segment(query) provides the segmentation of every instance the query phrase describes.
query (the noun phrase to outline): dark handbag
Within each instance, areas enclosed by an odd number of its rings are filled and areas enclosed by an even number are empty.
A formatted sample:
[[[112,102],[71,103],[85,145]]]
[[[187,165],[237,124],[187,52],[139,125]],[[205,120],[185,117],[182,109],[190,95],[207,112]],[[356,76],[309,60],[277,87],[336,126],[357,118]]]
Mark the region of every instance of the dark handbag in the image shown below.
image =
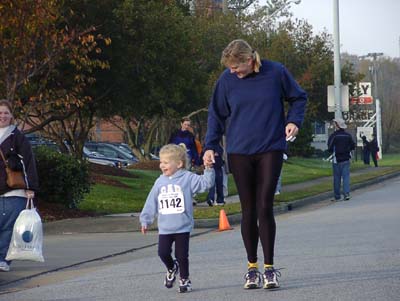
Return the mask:
[[[0,154],[5,164],[5,168],[7,177],[6,181],[7,185],[9,188],[18,189],[26,189],[27,187],[24,177],[24,175],[23,171],[17,171],[13,170],[10,168],[8,163],[4,156],[4,155],[0,148]]]

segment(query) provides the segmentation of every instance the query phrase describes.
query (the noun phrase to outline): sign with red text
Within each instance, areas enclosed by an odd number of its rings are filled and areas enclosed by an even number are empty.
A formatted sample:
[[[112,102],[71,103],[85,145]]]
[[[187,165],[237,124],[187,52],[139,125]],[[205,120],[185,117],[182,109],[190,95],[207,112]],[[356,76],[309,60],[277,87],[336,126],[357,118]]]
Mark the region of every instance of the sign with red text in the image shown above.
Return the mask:
[[[350,103],[354,105],[354,104],[363,105],[368,105],[373,104],[373,98],[371,94],[371,83],[369,82],[362,82],[358,83],[358,89],[359,93],[362,93],[359,96],[353,97],[350,98]]]

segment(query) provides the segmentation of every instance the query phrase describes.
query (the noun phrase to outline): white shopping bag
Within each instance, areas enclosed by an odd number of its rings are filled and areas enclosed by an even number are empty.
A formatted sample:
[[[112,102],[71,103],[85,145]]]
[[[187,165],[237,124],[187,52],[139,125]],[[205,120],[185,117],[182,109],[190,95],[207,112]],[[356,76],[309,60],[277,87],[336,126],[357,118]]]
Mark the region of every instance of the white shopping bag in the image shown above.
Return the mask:
[[[15,223],[11,240],[7,255],[5,260],[24,260],[44,262],[44,259],[42,254],[43,236],[42,224],[41,219],[34,206],[32,199],[28,199],[26,207],[19,215]]]

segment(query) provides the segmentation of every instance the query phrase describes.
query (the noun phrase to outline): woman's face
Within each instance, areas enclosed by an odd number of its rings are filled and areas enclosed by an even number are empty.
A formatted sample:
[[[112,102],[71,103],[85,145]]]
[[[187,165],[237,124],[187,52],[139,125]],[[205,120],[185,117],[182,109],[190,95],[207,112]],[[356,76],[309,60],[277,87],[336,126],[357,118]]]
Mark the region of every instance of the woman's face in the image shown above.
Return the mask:
[[[190,130],[191,124],[191,122],[189,121],[185,121],[181,123],[181,130],[183,131]]]
[[[230,72],[236,74],[237,77],[239,78],[243,78],[250,74],[254,71],[254,63],[252,59],[250,58],[245,62],[232,62],[227,64],[227,66],[230,70]]]
[[[10,111],[7,106],[0,106],[0,128],[3,128],[9,126],[11,123],[12,117],[13,117]]]

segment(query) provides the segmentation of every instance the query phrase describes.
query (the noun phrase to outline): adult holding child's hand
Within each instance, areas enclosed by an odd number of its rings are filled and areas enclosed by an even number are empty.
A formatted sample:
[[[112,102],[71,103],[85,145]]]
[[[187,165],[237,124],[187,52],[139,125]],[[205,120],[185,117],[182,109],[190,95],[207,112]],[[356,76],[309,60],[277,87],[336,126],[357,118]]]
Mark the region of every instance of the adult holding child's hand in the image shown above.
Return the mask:
[[[203,159],[205,163],[209,164],[215,161],[214,152],[218,150],[222,136],[226,134],[226,151],[228,155],[228,166],[233,175],[240,198],[242,213],[241,233],[247,253],[248,265],[248,270],[245,276],[246,281],[244,285],[245,290],[262,287],[269,289],[279,287],[277,278],[280,274],[273,266],[274,248],[276,228],[273,212],[273,205],[275,190],[282,166],[283,158],[283,153],[286,149],[287,141],[294,141],[303,120],[307,98],[306,93],[302,90],[288,71],[282,64],[268,60],[261,60],[259,54],[245,40],[234,40],[223,51],[221,61],[227,68],[218,79],[210,103],[208,113],[208,126],[204,147],[205,151]],[[258,240],[260,239],[264,255],[264,273],[262,279],[258,269],[257,256]],[[287,101],[290,106],[286,117],[285,114],[283,101]]]

